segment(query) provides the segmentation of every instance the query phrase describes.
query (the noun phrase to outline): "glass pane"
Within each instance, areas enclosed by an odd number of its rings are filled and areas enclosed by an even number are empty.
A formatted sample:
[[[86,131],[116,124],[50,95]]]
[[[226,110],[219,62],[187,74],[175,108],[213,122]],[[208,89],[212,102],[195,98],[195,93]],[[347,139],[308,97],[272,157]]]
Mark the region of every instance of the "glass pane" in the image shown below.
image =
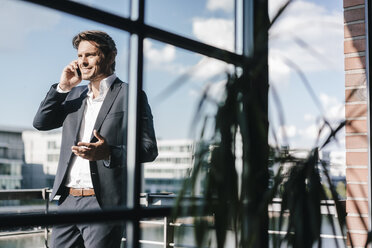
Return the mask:
[[[148,96],[154,119],[159,155],[154,162],[144,164],[143,183],[142,192],[147,193],[146,198],[148,205],[165,206],[172,206],[184,186],[190,179],[190,174],[195,165],[195,153],[201,148],[208,148],[213,137],[212,133],[217,106],[223,98],[223,91],[227,78],[227,73],[233,73],[233,67],[223,62],[193,53],[147,38],[144,42],[144,89]],[[176,220],[164,219],[148,220],[142,223],[142,240],[141,247],[153,247],[154,243],[150,244],[149,242],[168,242],[173,243],[177,246],[196,246],[193,223],[194,219],[190,217]],[[201,175],[194,193],[198,197],[203,197],[204,189],[202,176]],[[214,233],[208,235],[208,241],[215,247]],[[228,238],[229,245],[233,243],[233,238],[229,233]],[[166,231],[163,230],[164,222],[168,222]],[[188,188],[185,192],[189,196],[192,190]],[[204,136],[200,135],[204,127]],[[163,224],[159,226],[155,221]],[[164,235],[169,237],[164,239]]]
[[[270,30],[269,57],[270,79],[270,97],[269,101],[270,109],[270,144],[300,159],[305,159],[313,148],[319,147],[320,158],[326,165],[329,176],[341,199],[346,199],[345,186],[346,163],[345,158],[345,129],[341,128],[334,139],[324,147],[322,146],[330,135],[330,126],[335,130],[345,121],[345,113],[344,52],[343,47],[344,33],[343,7],[341,2],[335,2],[311,0],[307,1],[293,1]],[[323,216],[321,235],[328,236],[332,234],[332,225],[324,214]],[[270,16],[272,20],[279,8],[286,1],[270,1]],[[323,246],[335,246],[334,238],[322,238]],[[341,235],[337,218],[333,218],[333,224],[336,230],[336,235]],[[295,163],[283,163],[284,173],[288,172]],[[271,224],[275,223],[278,214],[271,217]],[[322,182],[326,184],[327,176],[321,174]],[[331,197],[330,191],[326,189],[327,197]],[[279,165],[273,165],[274,173]],[[338,244],[343,243],[342,236]],[[287,224],[285,220],[283,231]],[[320,162],[318,168],[322,168]]]
[[[8,37],[0,40],[1,67],[3,95],[0,100],[0,111],[2,115],[0,119],[0,213],[15,214],[44,213],[47,207],[48,200],[43,198],[43,194],[50,192],[56,177],[58,165],[66,168],[60,175],[63,179],[68,171],[66,165],[70,166],[71,146],[84,139],[77,130],[81,125],[66,125],[74,114],[78,115],[78,110],[83,108],[84,96],[77,94],[76,87],[68,94],[57,93],[55,88],[51,89],[52,85],[59,82],[63,70],[72,61],[78,59],[77,51],[72,47],[72,38],[81,31],[88,30],[101,30],[109,34],[115,42],[118,51],[116,57],[116,76],[123,81],[127,81],[128,75],[127,71],[128,41],[129,37],[127,33],[112,28],[46,8],[20,1],[2,1],[0,11],[0,30]],[[99,129],[100,134],[104,137],[112,149],[120,149],[125,145],[124,140],[126,136],[125,128],[111,128],[125,126],[124,111],[110,112],[120,107],[125,108],[123,94],[118,94],[117,99],[122,100],[109,108],[102,101],[101,114],[106,109],[107,118],[111,119],[109,123],[105,120]],[[102,180],[108,175],[119,177],[120,184],[116,191],[122,195],[126,195],[124,161],[118,158],[115,168],[107,168],[102,165],[102,158],[97,159],[97,164],[88,165],[85,178],[96,180],[93,173],[98,173]],[[85,89],[90,80],[88,76],[91,71],[98,74],[104,70],[100,66],[101,60],[95,60],[96,64],[84,61],[85,65],[80,68],[85,79],[79,85]],[[33,126],[33,121],[40,104],[47,95],[51,98],[43,103],[51,104],[46,113],[45,121],[39,121],[38,128],[50,131],[37,131]],[[61,181],[61,191],[56,192],[56,198],[49,205],[49,211],[53,212],[58,210],[57,203],[58,195],[63,195],[67,197],[67,181]],[[18,231],[34,232],[42,235],[45,230],[41,227],[2,229],[1,232]],[[70,140],[68,135],[62,135],[62,129],[57,127],[65,123],[65,131],[76,131],[76,139]],[[31,239],[24,243],[22,247],[34,247],[41,246],[39,241]],[[107,195],[102,188],[95,187],[95,194]],[[94,55],[102,59],[98,53],[87,53],[83,54],[87,59]],[[95,123],[97,118],[92,118],[93,121],[87,121],[85,127]],[[120,134],[112,134],[107,130],[121,130]],[[67,161],[66,164],[60,162],[62,157]],[[55,96],[67,96],[56,100]],[[127,157],[123,151],[119,157]],[[94,206],[98,208],[99,204],[97,199]],[[50,112],[56,113],[49,119]],[[42,188],[50,188],[46,193]],[[88,138],[87,142],[95,143]],[[50,99],[55,99],[56,105]],[[9,247],[15,247],[12,242]],[[107,92],[108,97],[112,92]]]
[[[226,63],[182,50],[166,44],[160,43],[147,38],[144,43],[145,71],[144,82],[144,88],[148,96],[153,112],[159,154],[154,162],[144,164],[144,181],[143,192],[150,193],[177,193],[183,187],[184,179],[188,178],[193,167],[195,150],[202,140],[210,139],[213,123],[213,116],[216,111],[216,103],[222,99],[222,90],[226,81],[227,71],[231,72],[232,67]],[[204,137],[200,137],[204,120],[207,120]],[[199,103],[202,103],[202,108],[198,109]]]
[[[146,4],[145,20],[147,24],[178,34],[221,48],[234,51],[234,1],[226,1],[208,0],[194,1],[172,0],[160,0],[158,1],[147,1]]]
[[[342,3],[329,6],[318,1],[309,1],[305,2],[293,2],[270,31],[270,82],[273,93],[277,94],[283,106],[282,113],[286,122],[283,128],[286,132],[290,146],[306,148],[312,147],[315,143],[320,120],[323,116],[333,123],[338,123],[344,119],[343,103],[344,101],[343,28]],[[271,97],[271,108],[274,118],[279,104]],[[280,4],[274,4],[275,1],[271,1],[272,17]],[[340,143],[343,144],[343,137],[340,135]],[[301,14],[301,18],[294,19]]]
[[[270,113],[272,134],[271,145],[288,146],[291,151],[296,152],[298,156],[304,157],[310,149],[323,144],[330,133],[329,127],[325,127],[319,135],[322,126],[327,121],[334,129],[344,121],[344,102],[345,96],[344,89],[343,26],[343,8],[340,2],[301,1],[303,2],[293,2],[273,26],[270,35],[269,65],[270,69]],[[330,173],[336,184],[340,180],[345,180],[345,132],[342,128],[337,134],[335,140],[322,149],[320,156],[331,165]],[[280,1],[270,1],[271,19],[280,6]],[[274,138],[274,133],[277,139],[277,144]]]

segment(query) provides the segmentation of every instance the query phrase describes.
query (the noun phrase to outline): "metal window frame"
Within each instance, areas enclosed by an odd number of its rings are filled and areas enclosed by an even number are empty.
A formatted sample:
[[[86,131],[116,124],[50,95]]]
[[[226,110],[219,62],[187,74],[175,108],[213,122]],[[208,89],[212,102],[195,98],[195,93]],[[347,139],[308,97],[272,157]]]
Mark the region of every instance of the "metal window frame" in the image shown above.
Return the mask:
[[[130,88],[130,96],[134,91],[137,95],[130,99],[129,106],[133,101],[138,104],[131,110],[137,113],[134,122],[132,123],[136,136],[134,141],[135,147],[127,157],[133,156],[131,161],[132,165],[128,170],[128,178],[134,178],[134,180],[128,182],[128,189],[134,189],[128,197],[128,204],[129,208],[125,208],[101,211],[89,211],[82,213],[39,214],[35,214],[22,216],[0,215],[1,222],[0,226],[25,226],[46,225],[68,223],[73,223],[126,220],[128,223],[127,227],[128,247],[139,247],[139,239],[140,235],[139,224],[139,220],[143,218],[170,216],[172,209],[171,207],[156,207],[140,208],[139,201],[141,186],[141,168],[138,157],[139,145],[138,141],[141,127],[141,123],[138,120],[138,114],[141,107],[140,102],[138,97],[142,89],[143,71],[143,38],[149,38],[181,48],[196,53],[217,59],[236,66],[241,67],[247,66],[251,61],[250,57],[253,47],[253,20],[254,18],[253,3],[258,0],[236,0],[236,5],[239,4],[239,11],[235,10],[235,14],[239,12],[239,18],[243,19],[239,26],[235,28],[235,37],[241,32],[240,37],[243,48],[242,54],[235,53],[222,49],[151,26],[144,23],[145,0],[131,0],[131,9],[139,12],[132,11],[130,19],[72,1],[28,0],[20,0],[22,1],[36,4],[109,26],[124,31],[129,32],[131,37],[130,44],[131,47],[136,46],[136,52],[131,52],[130,57],[131,60],[129,69],[137,73],[130,75],[130,82],[135,83],[135,87],[132,87],[132,93]]]
[[[368,210],[368,214],[369,218],[368,219],[369,229],[371,229],[372,225],[371,211],[372,189],[372,172],[371,168],[372,154],[371,146],[372,144],[371,139],[371,135],[372,127],[371,120],[372,116],[371,105],[372,94],[371,89],[371,70],[370,72],[371,58],[370,49],[372,46],[372,40],[370,36],[371,25],[370,19],[371,21],[371,10],[372,4],[371,0],[365,0],[365,22],[366,44],[366,55],[365,57],[366,61],[366,65],[365,69],[366,77],[367,101],[367,126],[368,134],[367,132],[368,144]],[[368,246],[371,247],[371,245]]]

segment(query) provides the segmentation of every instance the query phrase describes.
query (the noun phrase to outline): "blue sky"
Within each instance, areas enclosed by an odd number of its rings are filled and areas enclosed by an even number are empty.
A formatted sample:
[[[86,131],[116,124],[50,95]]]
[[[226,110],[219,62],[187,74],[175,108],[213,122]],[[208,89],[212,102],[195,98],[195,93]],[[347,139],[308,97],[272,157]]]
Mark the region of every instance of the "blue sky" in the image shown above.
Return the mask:
[[[278,122],[275,103],[270,100],[270,114],[273,128],[280,137],[285,129],[291,145],[297,147],[308,147],[313,145],[319,112],[314,106],[300,79],[289,65],[285,63],[285,58],[295,62],[307,76],[325,110],[324,114],[330,119],[336,121],[343,117],[344,86],[343,71],[343,34],[342,1],[295,1],[271,31],[270,52],[270,76],[272,87],[276,89],[280,97],[285,115],[285,122],[283,126]],[[127,78],[128,34],[96,23],[16,0],[5,0],[0,3],[0,31],[7,37],[0,40],[0,70],[2,77],[3,94],[0,100],[1,125],[27,127],[31,127],[33,116],[51,84],[58,82],[63,67],[76,57],[76,52],[71,45],[71,39],[76,33],[88,29],[101,29],[109,33],[115,40],[119,51],[117,59],[117,75],[126,82]],[[217,98],[224,81],[225,73],[230,67],[224,63],[195,54],[152,40],[145,40],[145,89],[152,107],[157,136],[166,139],[188,138],[191,122],[201,93],[208,84],[211,88],[210,96]],[[234,39],[233,32],[233,0],[196,0],[190,1],[178,0],[147,1],[146,16],[146,23],[226,49],[233,50]],[[84,0],[88,4],[128,16],[128,1],[98,1]],[[159,94],[176,79],[193,68],[197,68],[187,82],[165,98],[159,99]],[[293,39],[300,39],[311,45],[311,50],[299,46]],[[270,4],[270,13],[273,13],[281,1],[273,0]]]

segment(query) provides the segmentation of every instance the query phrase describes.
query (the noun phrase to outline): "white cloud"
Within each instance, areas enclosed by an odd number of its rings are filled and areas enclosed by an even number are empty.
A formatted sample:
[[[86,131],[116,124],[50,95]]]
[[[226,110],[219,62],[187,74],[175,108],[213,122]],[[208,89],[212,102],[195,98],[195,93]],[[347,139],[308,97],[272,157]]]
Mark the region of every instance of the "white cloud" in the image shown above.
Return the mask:
[[[194,36],[201,41],[214,46],[233,51],[234,49],[234,24],[232,20],[219,18],[211,18],[207,19],[201,18],[195,18],[193,21],[193,27],[192,31]],[[192,67],[180,64],[175,62],[176,54],[175,46],[167,45],[161,48],[155,48],[152,42],[146,39],[144,43],[144,54],[153,68],[169,71],[170,73],[179,74],[188,72]],[[233,67],[220,60],[202,56],[198,63],[193,66],[194,68],[191,76],[197,80],[207,80],[217,75],[223,74],[232,69]]]
[[[202,18],[194,18],[193,21],[193,34],[196,38],[205,43],[224,49],[232,51],[234,50],[234,25],[233,21],[229,19],[215,18],[204,19]],[[232,70],[232,66],[225,63],[219,60],[207,57],[204,57],[197,63],[195,72],[193,74],[194,77],[201,80],[205,80],[219,74],[224,73]]]
[[[144,56],[148,59],[150,63],[155,64],[159,64],[168,63],[173,62],[176,56],[176,50],[174,46],[167,44],[161,49],[157,49],[153,47],[153,45],[151,41],[145,38],[144,43]]]
[[[223,74],[227,72],[232,70],[232,66],[223,62],[219,60],[207,57],[203,57],[197,64],[195,67],[196,69],[192,76],[197,79],[202,80],[206,80],[214,76]]]
[[[345,118],[344,113],[345,113],[345,109],[344,104],[335,97],[330,96],[324,93],[321,93],[319,97],[320,100],[323,106],[325,112],[325,116],[329,121],[333,122],[337,122],[342,120]]]
[[[296,136],[297,132],[297,130],[296,126],[292,125],[283,125],[285,126],[280,126],[277,133],[278,137],[280,140],[284,138],[284,137],[288,138],[292,138]]]
[[[314,72],[334,70],[343,71],[343,17],[342,12],[329,12],[323,7],[314,3],[301,0],[293,2],[270,31],[270,61],[278,64],[280,59],[284,65],[286,57],[294,62],[303,72]],[[288,69],[284,72],[279,70],[273,70],[270,78],[283,77],[285,73],[289,74]],[[270,3],[271,14],[282,5],[282,1],[277,2],[273,0]]]
[[[274,85],[274,86],[278,85],[282,85],[288,82],[289,82],[289,80],[291,69],[288,65],[283,62],[283,60],[277,57],[269,55],[269,73],[270,83]],[[270,50],[269,53],[271,52]]]
[[[21,49],[24,45],[27,39],[25,38],[31,33],[37,31],[47,31],[52,29],[59,22],[61,17],[59,13],[34,5],[19,1],[3,0],[0,4],[0,24],[0,33],[4,34],[0,42],[0,50],[4,50],[9,51],[15,49]]]
[[[282,126],[278,128],[276,133],[278,138],[279,143],[283,144],[286,141],[285,138],[286,137],[291,146],[297,148],[306,149],[310,148],[315,145],[319,135],[319,131],[321,130],[319,141],[318,145],[325,141],[330,134],[330,130],[328,126],[324,126],[323,119],[319,118],[309,113],[305,113],[303,119],[306,121],[311,123],[302,127],[294,125],[288,125]],[[324,115],[329,122],[332,128],[336,128],[339,123],[344,119],[344,104],[337,98],[333,96],[328,95],[324,93],[319,93],[319,99],[324,111]],[[343,149],[345,145],[345,139],[344,141],[345,132],[344,128],[338,131],[337,135],[337,139],[338,143],[332,142],[331,144],[327,145],[327,149]],[[283,134],[287,134],[284,136]]]
[[[153,43],[149,40],[144,40],[144,54],[149,63],[149,65],[153,68],[167,71],[174,74],[181,74],[191,72],[190,77],[191,77],[197,80],[202,80],[204,81],[218,75],[222,75],[229,71],[230,73],[233,68],[233,66],[225,63],[225,62],[205,56],[201,56],[201,58],[196,65],[192,66],[188,66],[180,64],[175,61],[176,55],[176,51],[175,47],[170,45],[166,45],[159,49],[154,48]]]
[[[234,51],[234,24],[233,20],[220,18],[206,18],[208,19],[200,18],[193,19],[192,30],[196,38],[208,44],[227,50]]]
[[[222,10],[229,13],[230,11],[231,13],[234,9],[234,1],[230,0],[208,0],[207,3],[207,9],[211,11],[220,10]]]
[[[328,95],[324,93],[320,93],[319,98],[324,111],[324,115],[333,127],[334,129],[344,118],[344,106],[342,102],[335,97]],[[298,132],[302,144],[308,144],[308,141],[313,141],[315,142],[324,123],[322,119],[316,119],[314,115],[310,114],[304,114],[304,120],[309,121],[315,120],[316,121],[304,128],[299,129]],[[330,134],[330,129],[326,126],[319,137],[323,140]],[[341,141],[343,140],[344,132],[342,129],[338,134],[339,140]]]
[[[274,127],[274,133],[270,133],[269,138],[269,143],[272,145],[280,145],[278,146],[285,145],[292,145],[293,141],[297,139],[298,133],[297,127],[294,125],[286,124],[288,125],[282,125],[278,127]],[[276,138],[276,140],[274,140],[274,139],[274,134]]]
[[[321,127],[319,124],[312,124],[303,129],[299,129],[298,131],[299,135],[306,139],[315,141],[319,134],[319,131]]]

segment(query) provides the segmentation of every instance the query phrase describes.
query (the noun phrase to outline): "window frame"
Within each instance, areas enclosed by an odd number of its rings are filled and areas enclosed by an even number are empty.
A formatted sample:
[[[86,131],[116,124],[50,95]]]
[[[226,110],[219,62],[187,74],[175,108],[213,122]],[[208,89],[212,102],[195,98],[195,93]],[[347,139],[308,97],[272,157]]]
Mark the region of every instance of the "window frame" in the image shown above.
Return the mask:
[[[136,134],[134,140],[129,140],[128,147],[136,147],[128,152],[128,177],[135,180],[128,180],[128,196],[128,208],[103,211],[92,211],[81,213],[35,214],[23,216],[0,214],[1,225],[9,227],[22,226],[49,225],[54,224],[103,221],[123,219],[127,221],[127,237],[128,247],[139,247],[139,239],[140,235],[139,220],[143,218],[158,217],[171,215],[172,207],[153,207],[141,208],[140,203],[141,179],[141,168],[138,155],[140,142],[138,142],[142,123],[138,121],[140,105],[139,97],[143,84],[143,39],[149,38],[193,52],[220,60],[238,67],[243,68],[251,63],[254,38],[254,19],[257,14],[254,10],[254,2],[264,2],[260,0],[235,0],[235,45],[237,51],[240,46],[242,51],[235,53],[219,48],[179,35],[148,25],[144,22],[145,10],[145,0],[130,0],[131,6],[131,17],[127,18],[73,1],[27,0],[18,0],[39,5],[109,26],[130,33],[130,47],[129,82],[136,87],[130,87],[129,106],[129,111],[136,111],[136,117],[132,126]]]

